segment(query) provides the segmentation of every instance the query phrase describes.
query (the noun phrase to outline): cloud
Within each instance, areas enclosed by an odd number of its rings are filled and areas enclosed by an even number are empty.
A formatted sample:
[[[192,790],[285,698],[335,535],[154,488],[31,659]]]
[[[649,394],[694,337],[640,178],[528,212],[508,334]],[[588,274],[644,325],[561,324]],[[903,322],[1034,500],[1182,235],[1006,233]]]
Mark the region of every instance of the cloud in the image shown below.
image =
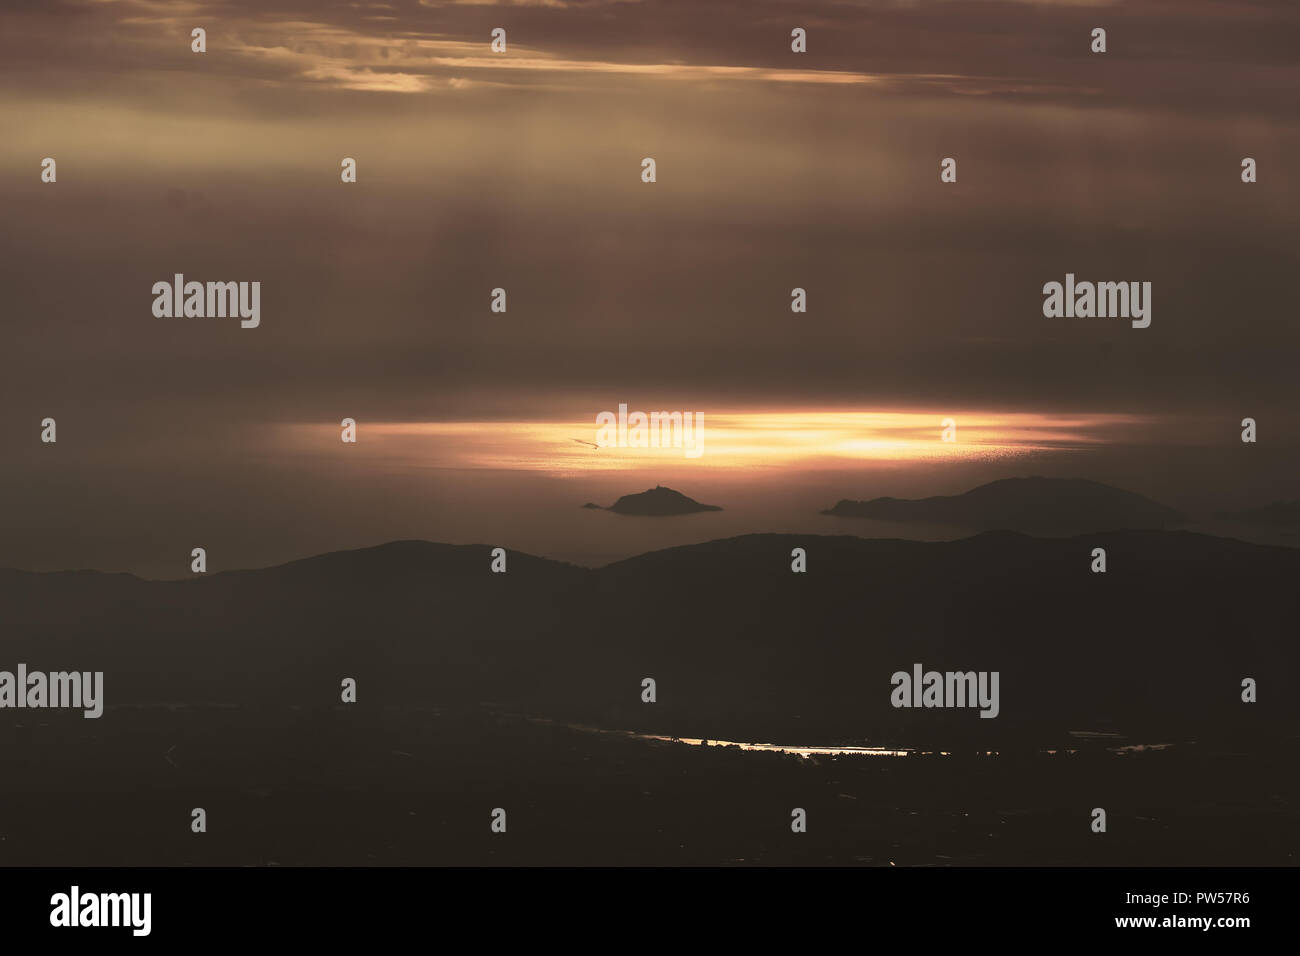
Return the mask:
[[[19,2],[0,41],[0,60],[10,75],[92,74],[96,86],[129,85],[133,77],[198,73],[189,48],[189,29],[199,24],[209,31],[209,52],[201,70],[238,84],[363,91],[380,95],[426,94],[466,88],[451,80],[473,78],[483,90],[552,88],[644,78],[739,84],[859,85],[885,94],[927,96],[960,94],[1061,103],[1129,104],[1156,110],[1287,112],[1300,78],[1300,6],[1292,3],[1219,0],[1132,0],[1123,4],[1088,0],[925,0],[868,4],[813,0],[795,6],[763,0],[470,2],[318,3],[313,0],[183,0],[87,0],[60,6]],[[1089,54],[1090,29],[1099,24],[1109,29],[1110,53]],[[809,53],[791,53],[788,34],[795,23],[808,30]],[[509,31],[508,53],[489,53],[490,30],[501,25]]]

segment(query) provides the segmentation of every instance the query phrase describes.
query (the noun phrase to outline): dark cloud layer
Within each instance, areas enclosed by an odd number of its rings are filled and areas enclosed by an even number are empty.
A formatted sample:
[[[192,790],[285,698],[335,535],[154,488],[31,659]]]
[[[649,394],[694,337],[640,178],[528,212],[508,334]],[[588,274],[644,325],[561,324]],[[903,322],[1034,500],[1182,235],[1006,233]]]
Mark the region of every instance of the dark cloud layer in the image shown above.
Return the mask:
[[[644,72],[700,82],[703,70],[719,70],[713,79],[740,77],[768,82],[791,71],[874,79],[880,88],[923,95],[942,93],[1078,104],[1136,105],[1199,112],[1290,113],[1297,84],[1300,9],[1286,0],[1135,0],[1123,3],[944,0],[909,2],[700,2],[696,0],[528,3],[347,2],[164,2],[156,0],[11,4],[0,49],[9,84],[17,88],[130,87],[132,77],[178,80],[195,69],[187,46],[190,28],[203,25],[212,39],[203,72],[235,82],[266,86],[443,91],[474,83],[532,88],[562,88],[594,80],[614,84]],[[506,27],[512,52],[495,58],[485,48],[489,32]],[[1110,33],[1109,50],[1102,61],[1089,52],[1089,32],[1100,25]],[[795,60],[788,49],[794,25],[809,30],[809,54]]]

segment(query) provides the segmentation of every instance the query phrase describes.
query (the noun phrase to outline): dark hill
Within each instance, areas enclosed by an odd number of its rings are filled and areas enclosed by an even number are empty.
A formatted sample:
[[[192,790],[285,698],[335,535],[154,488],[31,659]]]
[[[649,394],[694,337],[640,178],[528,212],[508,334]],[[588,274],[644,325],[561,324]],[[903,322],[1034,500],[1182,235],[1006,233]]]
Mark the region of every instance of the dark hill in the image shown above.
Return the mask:
[[[723,510],[718,506],[702,504],[672,489],[661,486],[657,486],[642,493],[623,495],[608,510],[625,515],[648,516],[667,516]]]
[[[1282,527],[1300,526],[1300,501],[1280,501],[1256,508],[1232,512],[1220,512],[1217,517],[1249,524]]]
[[[1177,511],[1134,493],[1088,480],[1032,477],[997,480],[958,495],[915,499],[879,498],[868,501],[842,500],[822,514],[902,522],[915,522],[948,525],[976,530],[1007,529],[1031,534],[1064,535],[1123,529],[1162,529],[1181,523],[1185,517]]]
[[[1132,735],[1231,738],[1233,747],[1300,730],[1300,699],[1279,684],[1300,668],[1300,651],[1289,638],[1300,552],[1181,532],[1127,531],[1042,540],[1004,531],[936,543],[801,535],[752,535],[654,552],[591,571],[510,551],[506,575],[490,572],[490,547],[403,542],[258,569],[167,582],[93,573],[0,573],[7,637],[1,668],[104,670],[108,707],[161,701],[327,709],[337,706],[341,678],[358,679],[359,706],[461,709],[493,704],[529,713],[683,736],[740,739],[883,741],[905,746],[964,740],[987,746],[1061,743],[1071,730],[1115,728]],[[971,711],[893,709],[889,676],[915,663],[937,670],[999,670],[1002,715],[985,721]],[[1240,703],[1240,680],[1260,681],[1260,703]],[[658,702],[640,703],[642,678],[657,680]],[[1094,547],[1107,550],[1107,573],[1089,571]],[[791,550],[807,550],[807,573],[791,573]]]

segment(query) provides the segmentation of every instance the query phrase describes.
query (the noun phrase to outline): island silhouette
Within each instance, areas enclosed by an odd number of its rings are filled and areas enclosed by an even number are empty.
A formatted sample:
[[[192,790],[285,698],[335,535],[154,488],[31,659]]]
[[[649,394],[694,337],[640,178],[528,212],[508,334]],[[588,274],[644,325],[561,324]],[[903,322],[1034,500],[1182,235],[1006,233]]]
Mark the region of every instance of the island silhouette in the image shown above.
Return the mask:
[[[1217,513],[1216,517],[1248,524],[1277,527],[1293,527],[1300,526],[1300,500],[1295,501],[1277,501],[1258,507],[1232,511],[1222,511]]]
[[[605,508],[590,502],[581,507],[588,509],[606,510],[625,515],[646,516],[670,516],[703,512],[714,512],[724,510],[719,506],[703,504],[673,489],[658,485],[641,493],[622,495],[612,506]]]
[[[883,497],[866,501],[842,500],[821,514],[842,517],[949,525],[975,530],[1012,530],[1032,534],[1063,535],[1118,529],[1164,529],[1183,523],[1187,517],[1176,510],[1135,493],[1090,480],[1037,477],[999,479],[957,495],[910,499]]]

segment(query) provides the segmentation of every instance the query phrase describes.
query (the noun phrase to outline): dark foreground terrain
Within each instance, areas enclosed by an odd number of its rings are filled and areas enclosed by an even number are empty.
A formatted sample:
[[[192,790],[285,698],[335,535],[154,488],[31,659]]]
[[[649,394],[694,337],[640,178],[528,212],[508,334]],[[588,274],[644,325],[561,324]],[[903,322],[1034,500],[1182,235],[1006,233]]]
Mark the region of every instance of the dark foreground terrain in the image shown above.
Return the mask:
[[[490,547],[401,542],[268,568],[159,582],[112,574],[0,572],[0,602],[6,630],[0,669],[104,671],[105,714],[92,721],[71,710],[0,710],[0,864],[346,863],[711,864],[1292,864],[1300,833],[1296,617],[1300,552],[1181,532],[1135,531],[1049,539],[999,532],[937,543],[761,534],[656,552],[594,570],[511,552],[506,574],[492,573]],[[893,708],[891,674],[913,668],[1000,673],[999,716],[983,720],[975,708]],[[810,757],[649,741],[624,732],[722,740],[948,751],[952,756]],[[190,833],[191,808],[208,811],[208,833]],[[792,808],[808,810],[808,833],[790,832]],[[489,831],[494,807],[507,810],[507,833]],[[1106,834],[1089,829],[1094,807],[1109,814]],[[805,549],[808,572],[791,573],[792,549]],[[1096,547],[1107,550],[1107,573],[1089,571]],[[1257,681],[1258,703],[1242,702],[1242,679]],[[339,701],[344,678],[356,680],[357,702]],[[656,701],[642,701],[643,679],[656,680]]]
[[[649,742],[516,717],[372,708],[359,704],[314,713],[239,709],[151,709],[112,713],[101,722],[67,720],[6,724],[0,731],[6,780],[0,799],[0,865],[218,864],[513,864],[1174,865],[1293,864],[1300,833],[1294,782],[1295,748],[1236,756],[1196,745],[1121,755],[1087,742],[1075,755],[815,757]],[[808,833],[792,834],[789,814],[796,806],[808,810]],[[1108,833],[1090,832],[1091,810],[1099,805],[1108,812]],[[490,833],[490,813],[498,806],[507,810],[507,833]],[[192,808],[208,811],[208,833],[191,833]]]

